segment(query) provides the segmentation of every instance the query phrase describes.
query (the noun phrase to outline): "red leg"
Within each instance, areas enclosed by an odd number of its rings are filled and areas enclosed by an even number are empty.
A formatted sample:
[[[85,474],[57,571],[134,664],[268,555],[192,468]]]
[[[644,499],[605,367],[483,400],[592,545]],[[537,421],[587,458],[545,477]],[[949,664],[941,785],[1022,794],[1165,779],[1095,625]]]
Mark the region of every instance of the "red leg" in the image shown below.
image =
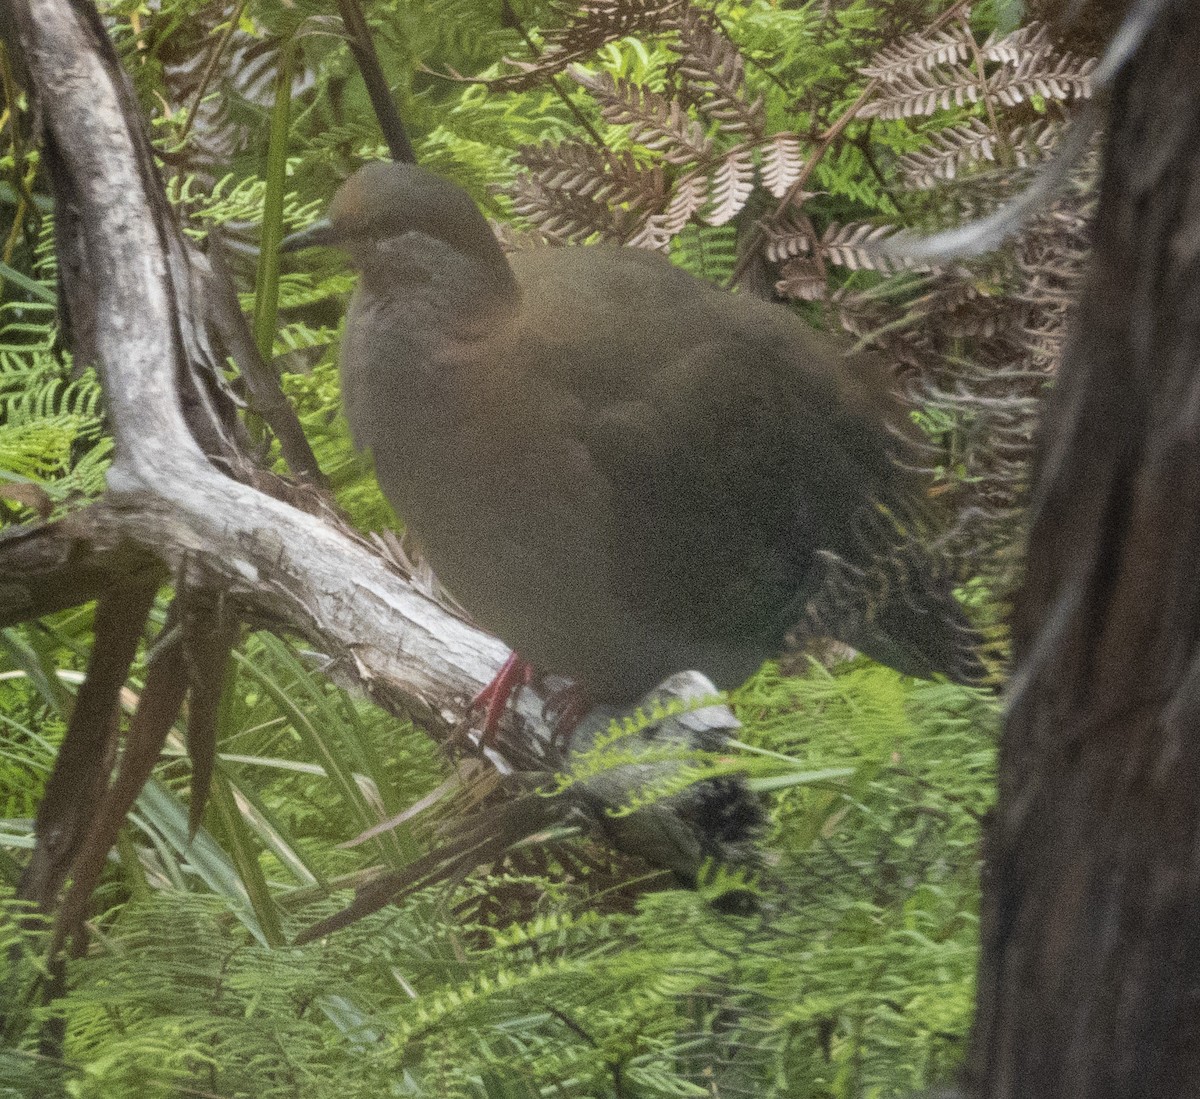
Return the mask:
[[[495,747],[498,741],[500,718],[512,695],[520,686],[529,684],[533,676],[533,667],[521,658],[518,653],[512,651],[491,682],[480,691],[471,701],[468,711],[474,711],[483,706],[485,710],[481,743],[486,747]]]

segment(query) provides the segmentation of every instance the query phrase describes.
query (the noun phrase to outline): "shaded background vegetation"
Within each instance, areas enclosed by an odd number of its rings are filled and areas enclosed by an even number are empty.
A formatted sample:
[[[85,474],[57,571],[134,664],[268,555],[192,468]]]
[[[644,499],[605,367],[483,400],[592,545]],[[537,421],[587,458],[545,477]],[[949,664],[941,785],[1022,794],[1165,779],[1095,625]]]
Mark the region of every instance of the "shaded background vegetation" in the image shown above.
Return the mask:
[[[706,902],[727,887],[719,867],[696,894],[668,888],[661,874],[564,831],[540,836],[460,884],[440,883],[338,935],[298,950],[285,943],[376,866],[405,867],[487,801],[487,774],[322,679],[320,655],[257,632],[237,652],[219,721],[221,756],[203,830],[188,840],[188,764],[178,735],[124,830],[93,908],[91,949],[70,966],[68,995],[45,1007],[40,939],[9,905],[3,925],[8,975],[0,1086],[20,1096],[57,1085],[76,1095],[892,1095],[937,1083],[954,1073],[969,1021],[975,952],[979,817],[989,802],[995,705],[985,693],[913,682],[863,662],[833,667],[800,658],[766,669],[735,696],[744,745],[730,759],[769,800],[757,915],[720,915]],[[589,3],[580,9],[454,1],[446,5],[372,4],[366,15],[422,161],[467,185],[513,246],[609,239],[660,246],[699,275],[796,302],[816,325],[847,329],[886,353],[930,438],[930,465],[949,520],[946,550],[983,621],[997,621],[1011,587],[1036,398],[1055,364],[1086,229],[1087,177],[1002,255],[970,269],[909,270],[868,247],[897,226],[935,227],[995,207],[1055,146],[1069,102],[1085,94],[1089,65],[1004,6],[870,0],[794,5]],[[338,413],[335,347],[350,274],[311,262],[279,271],[257,246],[309,221],[360,160],[387,154],[335,11],[305,3],[114,5],[102,10],[149,118],[180,217],[230,267],[341,504],[365,531],[394,525]],[[0,353],[0,505],[10,522],[71,509],[100,491],[109,451],[100,390],[90,373],[75,374],[53,318],[52,220],[7,58]],[[92,610],[86,608],[0,635],[0,871],[11,893],[31,842],[31,819],[90,646]],[[49,1016],[62,1020],[66,1045],[49,1059],[38,1042]],[[402,824],[350,849],[336,846],[408,809]],[[269,433],[248,414],[267,460],[276,457]],[[134,704],[145,664],[127,686]]]

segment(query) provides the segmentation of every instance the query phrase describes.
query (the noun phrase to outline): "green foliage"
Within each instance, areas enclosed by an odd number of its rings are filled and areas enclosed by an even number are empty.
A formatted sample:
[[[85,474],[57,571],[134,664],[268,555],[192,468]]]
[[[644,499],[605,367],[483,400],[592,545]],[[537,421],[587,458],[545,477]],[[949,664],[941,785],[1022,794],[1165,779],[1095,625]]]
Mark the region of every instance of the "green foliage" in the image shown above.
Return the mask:
[[[21,355],[14,350],[6,363],[11,369],[0,368],[0,480],[32,482],[43,488],[56,503],[75,497],[95,497],[104,487],[104,474],[111,457],[111,440],[103,434],[102,396],[93,371],[71,381],[66,375],[69,370],[47,353]]]
[[[745,1094],[828,1099],[899,1094],[935,1083],[954,1070],[969,1020],[974,962],[978,821],[990,798],[995,703],[977,691],[904,679],[863,662],[792,679],[768,666],[734,698],[750,748],[849,771],[846,781],[789,787],[774,796],[767,846],[773,857],[757,916],[721,916],[697,893],[666,889],[614,907],[555,873],[500,868],[465,886],[465,893],[541,897],[516,923],[471,917],[474,907],[438,893],[422,895],[304,949],[267,948],[238,914],[236,895],[196,881],[195,851],[178,850],[182,875],[150,874],[154,892],[111,909],[90,955],[71,964],[70,994],[53,1009],[65,1019],[72,1094],[112,1099],[143,1094],[292,1095],[564,1096]],[[251,770],[275,777],[255,785],[280,837],[320,873],[335,873],[357,860],[328,846],[355,828],[346,818],[355,796],[300,764],[334,752],[348,763],[367,747],[346,750],[358,722],[336,718],[344,703],[272,643],[254,651],[265,672],[238,679],[236,733],[223,742],[223,768],[243,778]],[[264,850],[264,865],[290,935],[316,915],[285,862]],[[376,778],[409,776],[416,759],[382,759]],[[163,838],[133,845],[146,867],[166,858]],[[328,749],[307,742],[299,727],[319,717]],[[414,741],[388,738],[377,745],[392,754]],[[297,714],[268,683],[296,702]],[[31,1028],[20,1048],[33,1053]],[[140,828],[156,828],[143,809]]]
[[[103,490],[104,474],[111,459],[112,445],[103,428],[103,397],[94,371],[74,371],[69,358],[55,355],[54,267],[48,232],[39,245],[40,260],[30,277],[29,289],[19,299],[0,302],[0,523],[5,518],[4,485],[34,487],[48,512],[59,511],[75,500],[93,497]],[[12,509],[12,516],[29,517],[32,496],[14,493],[10,498],[22,505]]]
[[[112,1099],[152,1096],[420,1096],[481,1099],[742,1095],[837,1099],[898,1095],[945,1080],[960,1059],[973,995],[979,819],[991,796],[995,702],[971,690],[914,682],[863,662],[791,678],[768,666],[734,697],[744,742],[720,753],[697,754],[626,807],[635,810],[697,781],[738,774],[767,797],[767,867],[757,874],[712,866],[695,892],[646,885],[643,867],[606,866],[587,840],[542,836],[453,889],[429,889],[304,949],[280,945],[335,908],[381,867],[402,868],[438,845],[452,816],[479,808],[466,769],[451,769],[423,735],[322,679],[323,656],[257,633],[239,649],[223,712],[213,800],[198,836],[187,836],[190,773],[182,722],[124,830],[97,898],[89,951],[70,965],[67,995],[46,1009],[36,1005],[47,975],[38,932],[9,899],[32,844],[31,825],[92,640],[88,607],[0,636],[0,878],[7,883],[0,934],[6,1029],[0,1037],[0,1098],[56,1094]],[[662,241],[679,264],[717,282],[731,278],[756,220],[781,197],[764,182],[772,139],[786,132],[819,160],[808,184],[806,245],[836,223],[922,217],[939,206],[903,192],[897,166],[941,133],[985,114],[977,103],[929,119],[853,119],[826,150],[818,140],[867,86],[860,65],[949,5],[900,0],[799,4],[722,0],[707,9],[744,65],[744,88],[726,104],[747,114],[762,99],[758,137],[701,108],[721,90],[710,80],[699,102],[683,93],[674,30],[617,35],[578,59],[585,75],[620,78],[680,104],[713,152],[668,164],[655,191],[662,151],[630,122],[607,119],[597,98],[566,70],[510,90],[447,79],[455,71],[504,79],[509,55],[537,64],[518,31],[480,0],[381,0],[368,10],[387,75],[425,163],[460,180],[492,215],[538,225],[519,189],[535,151],[581,140],[580,114],[662,203],[691,175],[700,199]],[[307,224],[359,160],[385,155],[359,78],[317,0],[235,6],[176,0],[153,5],[123,0],[101,6],[163,152],[169,192],[191,237],[219,242],[251,313],[266,295],[278,301],[273,360],[340,504],[367,531],[396,523],[338,413],[337,329],[353,279],[334,255],[284,263],[255,280],[243,257],[259,243],[265,209],[285,231]],[[0,173],[9,240],[0,258],[28,281],[6,278],[0,309],[0,483],[36,485],[57,513],[99,494],[112,452],[96,377],[56,358],[51,241],[40,221],[35,158],[8,126]],[[269,183],[264,162],[280,49],[295,51],[286,163]],[[512,13],[546,53],[564,40],[565,10],[535,1]],[[745,167],[754,186],[712,218],[719,165]],[[571,778],[649,758],[629,754],[620,734],[603,742]],[[66,1029],[63,1063],[40,1060],[37,1038],[51,1015]],[[722,915],[710,902],[734,890],[757,898],[756,915]],[[961,433],[970,412],[926,411],[931,435]],[[347,848],[363,830],[421,804],[399,827]],[[1000,1],[973,21],[981,37],[1015,5]],[[853,288],[882,278],[849,265],[833,284]],[[29,507],[0,493],[5,519],[29,519]],[[945,467],[966,479],[969,462],[950,445]],[[144,682],[144,650],[128,688],[130,705]]]

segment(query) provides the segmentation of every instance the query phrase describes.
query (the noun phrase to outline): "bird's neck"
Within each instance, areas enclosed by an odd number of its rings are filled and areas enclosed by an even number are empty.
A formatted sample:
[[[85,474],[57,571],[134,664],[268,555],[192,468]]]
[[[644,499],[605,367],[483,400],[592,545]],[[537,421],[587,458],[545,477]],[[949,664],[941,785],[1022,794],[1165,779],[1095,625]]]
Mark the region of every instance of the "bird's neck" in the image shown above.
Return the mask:
[[[499,245],[489,236],[488,247],[475,248],[469,253],[453,248],[445,242],[417,232],[409,232],[381,243],[366,256],[361,257],[362,285],[370,294],[410,302],[415,308],[432,310],[449,321],[456,317],[464,319],[477,315],[495,315],[515,308],[521,297],[517,281]]]

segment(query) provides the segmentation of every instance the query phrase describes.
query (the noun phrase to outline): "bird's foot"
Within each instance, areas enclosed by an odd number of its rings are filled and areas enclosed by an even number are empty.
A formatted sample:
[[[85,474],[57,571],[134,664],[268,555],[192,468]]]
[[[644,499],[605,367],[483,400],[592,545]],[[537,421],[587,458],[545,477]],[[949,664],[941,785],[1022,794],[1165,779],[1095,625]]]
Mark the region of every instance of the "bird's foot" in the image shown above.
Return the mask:
[[[521,687],[529,685],[534,677],[534,666],[523,660],[517,652],[511,652],[495,677],[471,701],[467,712],[472,713],[482,707],[485,711],[481,739],[482,747],[495,748],[499,739],[499,726],[501,717],[513,693]]]
[[[571,683],[553,693],[543,704],[542,716],[552,725],[551,744],[561,750],[569,747],[573,734],[583,718],[591,708],[591,702],[584,687],[578,683]]]

